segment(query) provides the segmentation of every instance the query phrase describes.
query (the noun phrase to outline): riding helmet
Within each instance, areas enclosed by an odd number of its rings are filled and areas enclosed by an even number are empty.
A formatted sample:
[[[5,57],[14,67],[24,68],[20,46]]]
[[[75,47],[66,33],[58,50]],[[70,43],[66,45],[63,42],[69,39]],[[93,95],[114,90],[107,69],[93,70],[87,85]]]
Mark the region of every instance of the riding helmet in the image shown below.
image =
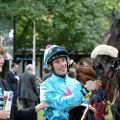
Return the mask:
[[[55,45],[51,46],[47,51],[48,52],[44,52],[44,64],[46,68],[47,68],[50,63],[54,60],[60,57],[66,57],[66,59],[68,55],[68,51],[63,47]]]

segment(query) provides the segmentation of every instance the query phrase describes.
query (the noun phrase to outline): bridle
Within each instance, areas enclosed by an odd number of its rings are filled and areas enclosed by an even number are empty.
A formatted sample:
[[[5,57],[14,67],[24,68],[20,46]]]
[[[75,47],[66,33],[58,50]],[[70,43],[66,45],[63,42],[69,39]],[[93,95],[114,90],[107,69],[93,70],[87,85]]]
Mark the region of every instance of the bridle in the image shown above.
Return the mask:
[[[109,102],[105,97],[103,93],[102,96],[102,97],[105,103],[113,107],[115,112],[120,116],[120,114],[116,109],[114,106],[114,104],[119,94],[120,90],[120,80],[119,82],[120,76],[120,58],[119,57],[114,59],[113,59],[111,67],[111,70],[113,70],[113,73],[116,75],[114,75],[117,82],[117,85],[115,85],[112,79],[113,75],[112,73],[111,76],[107,77],[105,77],[104,80],[105,78],[108,82],[105,89],[103,90],[103,88],[99,88],[102,89],[104,92],[107,90],[109,82],[114,88],[115,89],[114,94],[112,101],[113,102]],[[103,79],[103,78],[98,78],[101,80]]]
[[[120,81],[119,83],[120,75],[119,77],[120,70],[120,66],[119,68],[120,64],[120,58],[119,58],[112,59],[112,60],[111,64],[112,63],[110,67],[111,69],[112,71],[113,69],[113,74],[110,75],[112,76],[106,77],[105,78],[108,82],[105,88],[103,89],[104,88],[99,88],[102,89],[103,92],[107,92],[106,91],[108,87],[109,82],[115,89],[114,94],[114,98],[113,96],[112,102],[109,102],[104,95],[103,93],[102,95],[103,101],[107,104],[111,106],[113,106],[113,109],[114,107],[114,111],[120,116],[120,114],[115,108],[113,105],[114,105],[115,102],[118,96],[119,91],[120,87]],[[82,117],[82,120],[84,120],[86,115],[89,108],[89,103],[85,110]],[[116,78],[117,83],[118,81],[117,87],[116,84],[114,84],[112,78],[115,72],[116,76],[115,74]],[[97,79],[101,80],[104,78],[99,78]],[[99,74],[98,75],[99,77]]]

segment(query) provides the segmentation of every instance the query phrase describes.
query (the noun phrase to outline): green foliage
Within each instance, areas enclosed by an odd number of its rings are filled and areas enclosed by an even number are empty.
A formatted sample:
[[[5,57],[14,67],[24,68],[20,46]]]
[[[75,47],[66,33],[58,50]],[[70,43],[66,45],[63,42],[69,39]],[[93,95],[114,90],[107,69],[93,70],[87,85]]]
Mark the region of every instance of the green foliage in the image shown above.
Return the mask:
[[[115,9],[119,12],[120,3],[119,0],[86,0],[71,0],[73,1],[67,0],[13,0],[1,0],[0,5],[0,17],[14,17],[16,22],[16,42],[15,47],[16,49],[27,48],[32,48],[33,30],[33,22],[35,19],[36,23],[36,35],[37,47],[38,49],[46,47],[44,46],[49,43],[54,44],[62,45],[66,47],[69,51],[76,50],[87,52],[85,53],[91,52],[94,46],[103,42],[102,34],[108,27],[109,23],[111,20],[111,12],[112,8],[117,8]]]

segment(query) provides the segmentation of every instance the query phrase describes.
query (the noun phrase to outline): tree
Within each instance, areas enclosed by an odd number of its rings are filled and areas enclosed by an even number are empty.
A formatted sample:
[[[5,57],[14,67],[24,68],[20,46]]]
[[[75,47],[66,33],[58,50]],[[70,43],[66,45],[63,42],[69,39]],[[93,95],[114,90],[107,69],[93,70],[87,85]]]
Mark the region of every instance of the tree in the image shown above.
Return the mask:
[[[98,44],[102,43],[103,41],[102,35],[105,30],[108,26],[111,19],[110,16],[112,8],[115,7],[118,12],[120,5],[120,4],[118,0],[103,0],[105,1],[97,0],[72,0],[74,1],[66,0],[13,0],[2,0],[2,2],[0,2],[0,9],[1,17],[14,17],[16,21],[16,42],[15,47],[16,49],[27,48],[32,48],[32,38],[33,20],[37,21],[36,22],[36,35],[37,47],[38,49],[46,47],[44,46],[49,43],[54,44],[62,45],[66,47],[69,51],[82,51],[87,53],[92,51],[93,48]]]

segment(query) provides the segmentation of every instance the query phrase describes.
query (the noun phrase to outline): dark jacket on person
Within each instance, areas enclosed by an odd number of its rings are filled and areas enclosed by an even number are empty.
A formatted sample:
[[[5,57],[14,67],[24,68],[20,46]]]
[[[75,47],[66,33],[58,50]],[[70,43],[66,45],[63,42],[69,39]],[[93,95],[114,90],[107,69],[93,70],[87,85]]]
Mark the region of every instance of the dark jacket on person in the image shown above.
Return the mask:
[[[15,73],[11,71],[10,70],[7,74],[7,79],[6,77],[7,81],[7,82],[9,86],[9,88],[15,93],[13,94],[17,95],[17,91],[18,83],[16,78],[15,77]]]
[[[51,77],[52,76],[52,72],[48,73],[43,79],[42,82]]]
[[[36,80],[36,76],[32,74],[26,72],[24,73],[20,76],[20,78],[18,88],[18,94],[20,99],[25,98],[23,99],[28,99],[34,101],[38,101],[38,98],[39,94],[37,89]]]
[[[16,105],[12,104],[11,112],[10,117],[10,119],[8,120],[33,120],[37,119],[37,112],[36,112],[34,107],[29,108],[25,109],[18,110]],[[3,91],[10,91],[10,89],[8,85],[5,80],[1,79],[0,80],[0,87],[1,87]]]

